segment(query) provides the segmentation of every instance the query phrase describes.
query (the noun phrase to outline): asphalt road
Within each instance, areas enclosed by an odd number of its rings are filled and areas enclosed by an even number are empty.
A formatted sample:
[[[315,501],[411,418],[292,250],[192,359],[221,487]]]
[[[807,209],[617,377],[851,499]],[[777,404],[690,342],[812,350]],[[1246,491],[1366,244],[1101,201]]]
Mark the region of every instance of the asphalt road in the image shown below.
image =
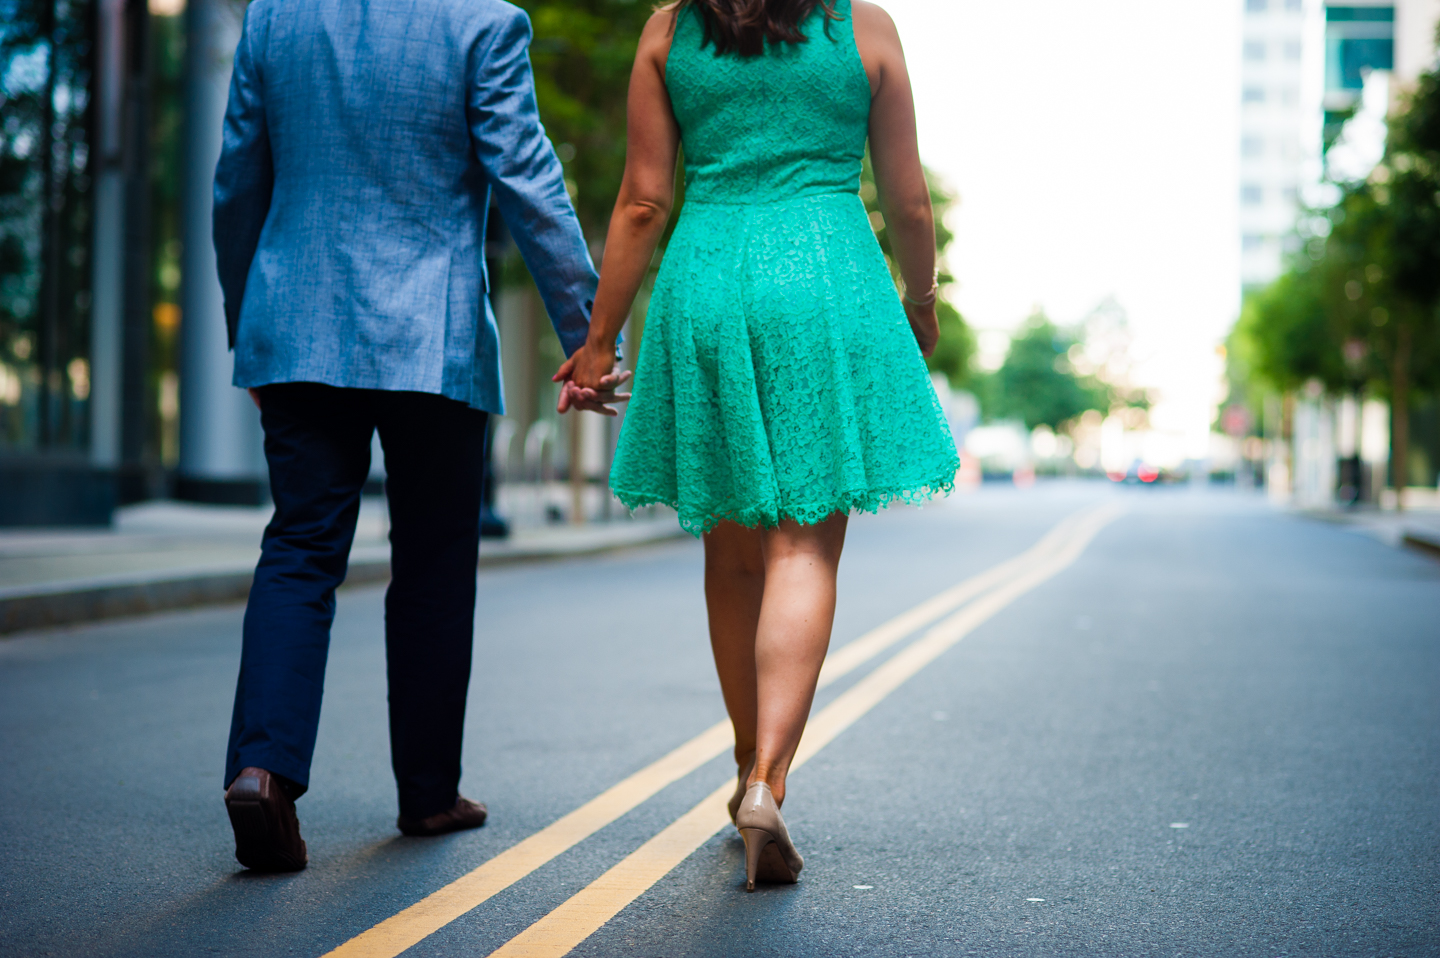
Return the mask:
[[[799,884],[744,893],[741,843],[723,830],[576,948],[582,956],[1286,955],[1440,956],[1440,563],[1326,524],[1281,514],[1243,493],[1043,483],[1033,490],[989,489],[936,506],[855,519],[844,559],[836,648],[955,583],[1028,549],[1062,518],[1108,497],[1126,508],[1071,566],[1010,603],[861,717],[792,777],[785,816],[808,865]],[[234,863],[220,780],[243,610],[226,607],[0,639],[0,956],[320,956],[460,877],[724,718],[705,638],[698,545],[686,540],[601,558],[483,571],[463,790],[492,809],[483,830],[439,839],[407,839],[396,833],[385,721],[380,588],[342,592],[311,792],[298,805],[312,866],[296,876],[250,876]],[[733,770],[720,757],[405,952],[407,956],[485,956],[531,926],[695,805]],[[818,710],[884,664],[885,654],[824,690]]]

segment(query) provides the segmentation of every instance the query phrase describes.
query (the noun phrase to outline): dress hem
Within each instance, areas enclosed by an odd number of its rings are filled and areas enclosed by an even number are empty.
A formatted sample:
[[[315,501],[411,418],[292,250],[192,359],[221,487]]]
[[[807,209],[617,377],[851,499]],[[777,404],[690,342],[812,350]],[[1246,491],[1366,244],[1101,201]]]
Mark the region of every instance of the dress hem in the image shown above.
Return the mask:
[[[687,516],[681,513],[679,499],[652,492],[611,488],[615,495],[631,512],[644,506],[658,504],[667,506],[679,513],[679,523],[684,530],[697,538],[712,530],[722,522],[733,522],[745,528],[774,528],[787,518],[801,525],[814,525],[837,513],[864,512],[874,514],[896,503],[917,505],[954,491],[956,470],[952,468],[944,479],[936,478],[920,484],[880,490],[867,490],[845,493],[824,501],[804,502],[782,508],[774,502],[700,516]]]

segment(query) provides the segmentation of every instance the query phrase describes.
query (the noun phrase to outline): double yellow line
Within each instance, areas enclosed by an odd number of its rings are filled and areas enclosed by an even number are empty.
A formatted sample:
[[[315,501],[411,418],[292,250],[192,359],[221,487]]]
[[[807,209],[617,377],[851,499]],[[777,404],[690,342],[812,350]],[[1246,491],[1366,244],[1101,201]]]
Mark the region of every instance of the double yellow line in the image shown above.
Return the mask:
[[[924,627],[942,620],[811,718],[792,768],[798,768],[881,700],[1004,607],[1073,563],[1103,527],[1120,514],[1120,508],[1107,504],[1066,518],[1028,551],[937,595],[835,651],[827,659],[819,678],[822,689]],[[328,953],[324,958],[393,958],[524,877],[734,746],[730,724],[727,720],[716,725],[480,867]],[[593,933],[729,823],[725,802],[734,786],[732,775],[705,799],[603,875],[492,954],[492,958],[560,958]]]

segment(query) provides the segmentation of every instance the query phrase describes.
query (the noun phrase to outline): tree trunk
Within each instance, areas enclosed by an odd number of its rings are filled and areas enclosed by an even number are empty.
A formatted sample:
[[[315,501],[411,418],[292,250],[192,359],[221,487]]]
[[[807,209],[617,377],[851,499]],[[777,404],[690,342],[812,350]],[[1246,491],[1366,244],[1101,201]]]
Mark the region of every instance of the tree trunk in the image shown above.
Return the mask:
[[[1405,489],[1408,482],[1408,438],[1409,368],[1411,356],[1411,330],[1408,323],[1401,323],[1396,330],[1396,346],[1393,358],[1391,390],[1392,396],[1391,479],[1396,491],[1397,511],[1403,511]]]

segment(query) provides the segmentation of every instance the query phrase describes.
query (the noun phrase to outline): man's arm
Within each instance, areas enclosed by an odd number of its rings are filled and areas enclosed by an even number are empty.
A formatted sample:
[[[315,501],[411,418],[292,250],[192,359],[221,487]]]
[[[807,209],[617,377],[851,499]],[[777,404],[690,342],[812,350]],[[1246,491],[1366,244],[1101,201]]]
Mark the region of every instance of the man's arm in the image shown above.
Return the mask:
[[[498,206],[537,285],[567,357],[585,342],[598,279],[564,183],[563,171],[539,119],[528,52],[531,33],[528,17],[520,10],[476,45],[470,65],[467,115],[474,151],[492,186]]]
[[[236,54],[224,123],[222,149],[216,171],[213,199],[213,234],[219,276],[224,296],[225,314],[231,349],[235,346],[246,280],[272,200],[274,170],[264,106],[263,83],[253,56],[252,6],[247,12]]]

